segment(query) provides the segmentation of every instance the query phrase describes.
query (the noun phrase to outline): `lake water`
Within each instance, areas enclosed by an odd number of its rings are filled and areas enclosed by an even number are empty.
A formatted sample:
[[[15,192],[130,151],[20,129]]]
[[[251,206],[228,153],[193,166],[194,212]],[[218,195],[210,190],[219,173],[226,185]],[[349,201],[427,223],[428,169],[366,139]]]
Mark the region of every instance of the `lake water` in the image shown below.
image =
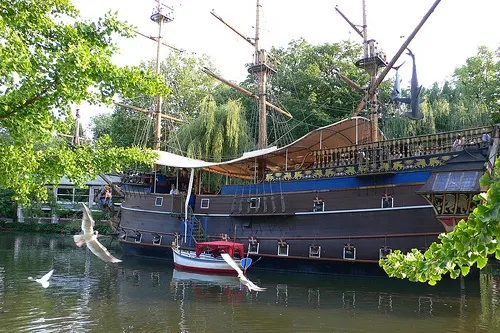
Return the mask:
[[[269,332],[500,332],[500,277],[493,274],[494,269],[475,280],[466,279],[463,285],[458,281],[444,281],[435,287],[387,278],[359,278],[263,273],[249,270],[248,275],[257,285],[268,288],[264,292],[250,293],[241,288],[236,277],[221,277],[188,273],[174,270],[170,263],[140,260],[126,256],[121,264],[105,264],[85,248],[76,248],[70,236],[48,236],[8,233],[0,233],[0,332]],[[40,277],[52,268],[56,269],[49,287],[44,289],[36,282],[28,280],[29,276]],[[120,257],[119,249],[113,249],[113,253]],[[108,245],[112,239],[104,239],[103,244]]]

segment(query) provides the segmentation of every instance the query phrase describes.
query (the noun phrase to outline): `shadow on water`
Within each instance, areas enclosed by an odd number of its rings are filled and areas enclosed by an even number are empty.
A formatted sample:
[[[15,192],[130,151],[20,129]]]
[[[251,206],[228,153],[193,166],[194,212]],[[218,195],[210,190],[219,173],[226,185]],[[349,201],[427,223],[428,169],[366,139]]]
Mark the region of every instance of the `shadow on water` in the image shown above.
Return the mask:
[[[71,237],[6,233],[0,235],[0,312],[2,327],[14,331],[108,331],[135,332],[139,331],[162,332],[403,332],[499,332],[500,278],[499,267],[491,266],[489,272],[476,279],[467,279],[463,289],[459,280],[445,280],[434,287],[390,278],[331,277],[310,275],[274,273],[249,270],[248,277],[260,286],[268,288],[264,292],[250,293],[240,284],[236,276],[217,276],[173,270],[171,263],[127,257],[119,264],[108,264],[101,261],[85,248],[76,248]],[[50,287],[44,290],[37,284],[27,280],[28,276],[39,277],[52,268],[56,269]]]

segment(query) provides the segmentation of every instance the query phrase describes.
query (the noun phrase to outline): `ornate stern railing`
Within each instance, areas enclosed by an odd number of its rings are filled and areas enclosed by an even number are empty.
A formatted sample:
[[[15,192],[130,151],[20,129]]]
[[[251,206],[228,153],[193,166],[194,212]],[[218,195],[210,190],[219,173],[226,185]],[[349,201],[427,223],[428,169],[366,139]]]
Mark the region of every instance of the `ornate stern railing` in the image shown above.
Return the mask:
[[[265,181],[270,182],[300,180],[312,178],[330,178],[348,176],[360,176],[379,174],[389,174],[407,170],[414,170],[437,167],[445,164],[462,150],[481,152],[486,158],[495,148],[495,142],[492,146],[487,142],[482,142],[483,131],[492,138],[494,137],[494,127],[483,127],[435,134],[424,135],[400,139],[386,140],[374,143],[365,143],[337,148],[313,150],[309,153],[309,157],[305,158],[303,163],[292,169],[284,166],[278,171],[266,174]],[[461,145],[454,147],[454,142],[459,134],[461,138]]]
[[[439,155],[451,153],[469,147],[474,147],[487,149],[489,144],[482,141],[483,129],[491,138],[493,135],[493,127],[479,128],[435,134],[417,136],[409,138],[386,140],[374,143],[363,144],[331,149],[324,149],[313,151],[314,158],[313,169],[350,166],[355,166],[356,174],[370,174],[404,170],[410,164],[417,164],[416,167],[422,167],[424,162],[427,166],[436,166],[440,164],[438,160],[435,161],[422,158],[424,156]],[[454,143],[459,134],[461,137],[461,145],[454,147]]]

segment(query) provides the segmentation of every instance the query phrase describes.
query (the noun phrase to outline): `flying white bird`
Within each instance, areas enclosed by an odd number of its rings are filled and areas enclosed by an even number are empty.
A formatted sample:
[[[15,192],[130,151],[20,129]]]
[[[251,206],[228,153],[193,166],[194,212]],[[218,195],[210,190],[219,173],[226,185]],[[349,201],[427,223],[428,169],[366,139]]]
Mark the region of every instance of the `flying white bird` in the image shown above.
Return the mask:
[[[84,234],[74,235],[74,241],[78,247],[82,247],[84,243],[88,245],[87,246],[95,255],[101,259],[106,262],[117,263],[122,261],[116,258],[110,254],[108,250],[97,240],[98,232],[93,230],[93,226],[95,223],[87,206],[83,203],[83,215],[81,228]]]
[[[241,269],[236,262],[232,259],[230,255],[226,253],[222,253],[221,255],[224,260],[234,269],[235,269],[238,274],[238,277],[241,283],[247,287],[250,291],[262,291],[266,289],[266,288],[259,287],[256,285],[246,277]]]
[[[35,281],[41,284],[43,288],[47,288],[49,285],[49,280],[51,277],[54,271],[54,269],[53,269],[47,273],[42,277],[39,279],[35,279]],[[32,277],[28,277],[29,280],[33,280],[33,278]]]

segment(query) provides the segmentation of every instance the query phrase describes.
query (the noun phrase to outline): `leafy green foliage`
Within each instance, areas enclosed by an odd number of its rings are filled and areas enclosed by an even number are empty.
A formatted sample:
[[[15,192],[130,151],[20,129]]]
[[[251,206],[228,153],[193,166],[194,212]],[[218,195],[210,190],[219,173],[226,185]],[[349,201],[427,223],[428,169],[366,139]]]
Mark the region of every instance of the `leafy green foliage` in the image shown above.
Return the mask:
[[[495,175],[491,179],[486,173],[481,179],[481,186],[489,186],[488,191],[475,198],[481,202],[470,215],[467,221],[462,220],[450,233],[444,233],[439,236],[440,242],[435,242],[423,253],[414,248],[410,253],[404,254],[397,249],[385,259],[380,259],[380,264],[389,276],[408,279],[417,282],[426,282],[433,286],[448,272],[451,278],[456,278],[461,274],[465,276],[469,273],[471,267],[476,265],[479,270],[487,265],[489,255],[494,255],[496,259],[500,259],[500,245],[498,241],[500,233],[500,160],[496,161]]]
[[[216,80],[201,71],[202,67],[214,68],[208,59],[177,53],[171,53],[160,65],[160,74],[167,86],[171,89],[172,93],[164,98],[162,106],[162,113],[187,121],[197,116],[199,112],[201,103],[204,97],[213,92],[216,86]],[[93,117],[92,124],[93,138],[96,139],[102,135],[107,134],[111,136],[113,144],[124,147],[134,145],[152,147],[154,138],[154,118],[147,114],[119,106],[116,106],[112,115],[104,114]],[[156,98],[139,93],[131,97],[122,96],[125,104],[132,105],[147,110],[155,111]],[[170,150],[170,147],[165,146],[166,142],[173,144],[173,148],[178,150],[179,146],[175,140],[170,140],[171,133],[180,125],[169,120],[162,119],[162,150]],[[145,70],[151,70],[157,65],[151,61],[140,65]]]
[[[57,184],[62,176],[67,174],[75,183],[94,178],[97,174],[120,170],[127,163],[150,163],[154,157],[152,153],[142,153],[138,148],[126,149],[109,148],[109,140],[104,138],[91,147],[73,148],[64,141],[54,137],[54,133],[68,133],[72,123],[70,106],[85,101],[92,104],[109,102],[117,92],[125,96],[133,96],[138,93],[149,95],[167,95],[169,91],[162,81],[151,70],[137,67],[118,67],[110,61],[117,49],[112,40],[113,35],[131,37],[131,27],[119,21],[114,15],[108,14],[96,22],[83,21],[78,18],[78,13],[68,0],[20,0],[12,1],[0,0],[0,108],[0,188],[11,189],[15,192],[15,199],[27,203],[32,193],[41,198],[46,198],[44,183]]]
[[[187,152],[187,156],[201,158],[205,160],[216,161],[220,161],[234,158],[250,148],[244,109],[239,101],[234,101],[230,100],[226,104],[218,106],[212,97],[208,96],[203,100],[199,116],[187,124],[182,125],[178,131],[177,137],[182,151]]]
[[[77,222],[68,224],[57,223],[59,224],[45,223],[7,223],[3,221],[0,221],[0,231],[4,231],[31,232],[41,233],[56,234],[77,234],[81,232],[81,222]],[[112,228],[108,224],[100,222],[96,220],[96,226],[93,228],[98,231],[99,234],[103,235],[112,234],[113,232]]]
[[[12,218],[12,219],[16,218],[16,210],[17,206],[16,206],[15,202],[12,201],[12,196],[14,195],[13,191],[9,190],[0,190],[0,217]]]
[[[293,128],[293,137],[297,139],[317,127],[324,126],[351,116],[363,97],[361,93],[355,91],[336,75],[335,70],[340,72],[363,88],[368,88],[369,77],[363,70],[356,67],[354,63],[362,57],[362,49],[359,44],[348,41],[330,44],[312,45],[302,39],[291,41],[287,48],[273,48],[271,52],[279,62],[277,66],[277,74],[271,77],[271,88],[269,92],[271,100],[275,99],[278,105],[282,105],[291,113],[298,124]],[[384,83],[380,88],[381,94],[389,95],[390,84]]]
[[[465,65],[457,68],[454,73],[451,81],[446,81],[441,88],[437,82],[428,89],[424,90],[425,101],[420,105],[425,116],[424,120],[416,122],[407,118],[402,114],[409,109],[403,105],[398,108],[391,105],[384,111],[380,125],[385,135],[389,138],[403,137],[469,128],[485,126],[500,122],[500,117],[498,112],[500,91],[500,56],[492,52],[485,47],[479,47],[478,54],[467,59]]]

